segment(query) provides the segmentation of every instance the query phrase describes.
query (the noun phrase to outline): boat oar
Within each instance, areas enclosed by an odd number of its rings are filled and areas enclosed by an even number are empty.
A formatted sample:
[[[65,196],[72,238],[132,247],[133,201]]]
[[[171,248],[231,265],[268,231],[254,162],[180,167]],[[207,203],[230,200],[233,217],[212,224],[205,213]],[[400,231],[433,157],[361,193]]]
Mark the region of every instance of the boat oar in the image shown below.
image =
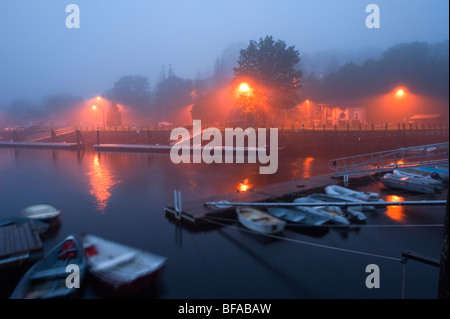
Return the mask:
[[[411,206],[432,205],[436,206],[448,204],[446,200],[427,200],[425,201],[400,201],[392,202],[388,201],[380,202],[317,202],[273,202],[268,203],[262,202],[230,202],[226,201],[212,202],[205,202],[205,206],[214,206],[217,208],[230,208],[236,206],[245,206],[268,207],[279,207],[281,206],[286,207],[309,206],[361,206],[368,205],[378,207],[382,207],[394,205],[403,206]]]

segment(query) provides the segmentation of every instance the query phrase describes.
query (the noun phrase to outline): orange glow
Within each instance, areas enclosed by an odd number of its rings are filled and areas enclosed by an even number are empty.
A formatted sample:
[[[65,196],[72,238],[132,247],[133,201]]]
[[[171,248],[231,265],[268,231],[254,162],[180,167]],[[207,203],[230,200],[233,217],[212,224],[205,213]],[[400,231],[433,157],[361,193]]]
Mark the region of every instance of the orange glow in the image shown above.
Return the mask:
[[[98,95],[96,99],[98,100],[96,101],[101,101],[101,97],[99,96]]]
[[[252,186],[253,185],[249,184],[249,180],[248,179],[244,179],[244,181],[238,185],[238,190],[244,192],[252,188]]]
[[[250,90],[250,88],[248,84],[246,83],[242,83],[239,87],[239,91],[244,93],[248,93]]]
[[[387,206],[386,215],[393,220],[399,222],[404,222],[406,217],[405,213],[406,213],[404,206],[394,205],[389,205],[391,206]],[[400,202],[404,201],[404,197],[399,196],[395,195],[388,195],[386,199],[386,201],[393,202]]]
[[[92,107],[92,111],[93,109],[94,111],[97,109],[96,105],[93,105]]]
[[[303,163],[303,178],[307,178],[311,176],[312,170],[312,163],[313,163],[315,159],[312,157],[308,157],[307,159],[306,157]]]
[[[118,182],[114,178],[110,172],[105,166],[101,164],[98,154],[94,154],[94,158],[92,163],[90,172],[87,174],[91,177],[89,181],[91,186],[90,193],[96,200],[97,205],[97,209],[103,214],[107,206],[107,203],[111,196],[111,188]]]

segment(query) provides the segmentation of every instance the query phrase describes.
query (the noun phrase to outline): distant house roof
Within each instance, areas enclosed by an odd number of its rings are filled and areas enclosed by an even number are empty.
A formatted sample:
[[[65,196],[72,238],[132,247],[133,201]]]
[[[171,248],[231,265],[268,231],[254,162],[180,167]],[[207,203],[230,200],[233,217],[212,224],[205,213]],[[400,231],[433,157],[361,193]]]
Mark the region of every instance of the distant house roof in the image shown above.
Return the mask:
[[[416,120],[433,119],[437,119],[441,117],[443,115],[441,114],[418,114],[411,117],[410,120]]]

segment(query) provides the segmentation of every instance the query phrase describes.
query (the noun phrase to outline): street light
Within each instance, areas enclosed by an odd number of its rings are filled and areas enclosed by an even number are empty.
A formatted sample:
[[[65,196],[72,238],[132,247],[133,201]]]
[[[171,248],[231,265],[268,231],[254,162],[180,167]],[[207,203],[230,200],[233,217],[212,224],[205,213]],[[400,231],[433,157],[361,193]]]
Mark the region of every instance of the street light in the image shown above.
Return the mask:
[[[97,101],[101,101],[102,103],[102,109],[103,125],[103,129],[105,132],[105,114],[104,105],[104,101],[103,92],[100,98],[100,96],[97,97]]]

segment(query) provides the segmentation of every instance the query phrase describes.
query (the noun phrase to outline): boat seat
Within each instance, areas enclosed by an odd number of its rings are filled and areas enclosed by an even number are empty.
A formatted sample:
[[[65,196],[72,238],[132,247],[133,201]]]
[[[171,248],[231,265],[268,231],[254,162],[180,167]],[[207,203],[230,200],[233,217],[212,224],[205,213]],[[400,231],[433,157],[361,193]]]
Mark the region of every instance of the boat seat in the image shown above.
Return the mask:
[[[102,262],[101,262],[95,266],[95,270],[103,270],[114,267],[122,263],[125,263],[130,261],[135,258],[135,257],[137,253],[135,252],[129,252],[118,256],[111,259],[106,260]]]
[[[65,271],[65,267],[63,268],[55,268],[47,269],[35,272],[30,277],[30,279],[36,280],[34,279],[47,279],[63,277],[67,277],[70,273]]]

